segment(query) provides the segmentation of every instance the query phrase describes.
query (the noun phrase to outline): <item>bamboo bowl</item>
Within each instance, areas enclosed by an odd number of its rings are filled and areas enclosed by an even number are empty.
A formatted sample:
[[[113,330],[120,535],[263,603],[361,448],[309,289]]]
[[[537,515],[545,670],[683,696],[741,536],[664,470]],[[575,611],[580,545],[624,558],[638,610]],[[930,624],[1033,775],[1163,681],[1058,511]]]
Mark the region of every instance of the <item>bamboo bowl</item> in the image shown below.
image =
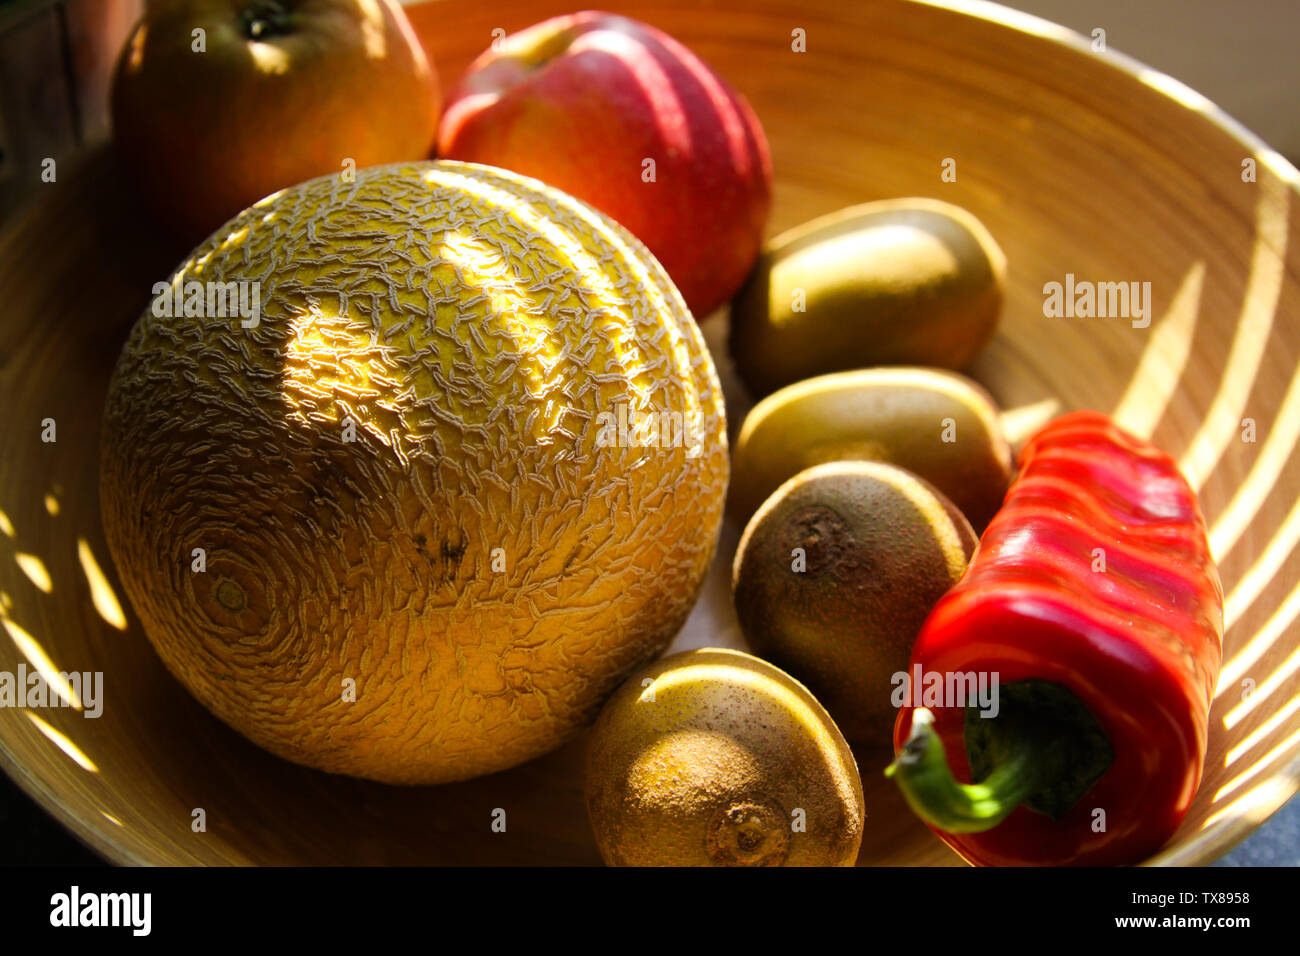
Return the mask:
[[[1300,788],[1300,503],[1300,194],[1296,169],[1183,85],[1049,24],[986,4],[757,0],[722,11],[687,0],[615,6],[663,28],[695,49],[750,97],[770,136],[777,182],[772,232],[851,203],[894,196],[933,195],[972,209],[994,233],[1009,258],[1009,294],[999,335],[970,370],[1001,402],[1016,437],[1057,412],[1085,406],[1107,411],[1174,454],[1201,495],[1227,594],[1225,664],[1214,706],[1205,779],[1185,825],[1154,863],[1207,863],[1247,834]],[[599,863],[580,795],[583,739],[511,772],[440,788],[400,789],[308,771],[266,754],[211,717],[166,673],[138,626],[107,556],[97,503],[98,426],[108,375],[130,325],[185,250],[164,248],[127,205],[111,156],[101,148],[6,225],[0,248],[0,405],[7,410],[0,462],[0,670],[103,671],[105,704],[98,720],[66,708],[0,709],[0,765],[90,847],[118,863],[383,863],[512,864]],[[448,84],[501,26],[509,32],[565,9],[558,4],[445,0],[409,9]],[[859,754],[869,809],[862,864],[956,864],[959,860],[904,809],[880,775],[881,755]],[[1123,320],[1044,318],[1043,285],[1069,274],[1098,281],[1150,281],[1153,321],[1143,330]],[[728,600],[728,571],[740,529],[728,526],[703,597],[674,647],[743,646]],[[726,385],[733,434],[749,405],[724,357],[725,313],[703,322]],[[491,832],[493,809],[507,809],[508,832]],[[794,29],[806,30],[807,53],[790,49]],[[55,419],[57,442],[40,440],[45,419]],[[940,181],[946,158],[956,160],[956,182]],[[1256,182],[1242,181],[1245,160],[1253,160]]]

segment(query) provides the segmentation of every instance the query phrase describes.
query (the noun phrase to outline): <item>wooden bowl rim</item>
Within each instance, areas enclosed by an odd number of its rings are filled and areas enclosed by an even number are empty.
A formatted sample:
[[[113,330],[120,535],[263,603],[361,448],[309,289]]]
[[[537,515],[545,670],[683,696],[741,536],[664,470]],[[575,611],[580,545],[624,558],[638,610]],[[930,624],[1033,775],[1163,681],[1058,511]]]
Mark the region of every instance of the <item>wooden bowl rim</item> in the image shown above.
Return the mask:
[[[1300,170],[1281,153],[1207,97],[1171,75],[1150,66],[1135,57],[1109,47],[1099,54],[1092,49],[1092,41],[1075,30],[1042,17],[1004,6],[990,0],[902,0],[906,3],[944,10],[972,18],[988,21],[1023,34],[1031,35],[1096,59],[1158,92],[1184,109],[1205,117],[1222,131],[1247,147],[1300,197]]]

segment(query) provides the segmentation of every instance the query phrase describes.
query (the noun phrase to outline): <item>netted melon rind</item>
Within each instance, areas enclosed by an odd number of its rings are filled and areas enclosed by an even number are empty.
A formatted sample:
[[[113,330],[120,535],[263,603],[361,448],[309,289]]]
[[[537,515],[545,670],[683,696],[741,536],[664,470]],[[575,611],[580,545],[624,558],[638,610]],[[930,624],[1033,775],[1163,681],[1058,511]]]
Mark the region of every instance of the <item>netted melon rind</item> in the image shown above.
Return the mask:
[[[172,283],[260,281],[261,321],[250,329],[231,316],[140,317],[118,362],[104,416],[101,492],[107,538],[131,602],[165,665],[219,718],[276,754],[320,769],[400,783],[450,782],[509,767],[553,748],[589,719],[621,678],[663,649],[689,613],[715,547],[728,474],[722,393],[698,328],[662,269],[628,232],[581,203],[538,182],[487,167],[441,162],[392,165],[309,181],[262,201],[219,230],[176,271]],[[622,403],[643,411],[699,413],[695,447],[601,447],[598,414]],[[206,571],[193,571],[195,548],[206,553]]]

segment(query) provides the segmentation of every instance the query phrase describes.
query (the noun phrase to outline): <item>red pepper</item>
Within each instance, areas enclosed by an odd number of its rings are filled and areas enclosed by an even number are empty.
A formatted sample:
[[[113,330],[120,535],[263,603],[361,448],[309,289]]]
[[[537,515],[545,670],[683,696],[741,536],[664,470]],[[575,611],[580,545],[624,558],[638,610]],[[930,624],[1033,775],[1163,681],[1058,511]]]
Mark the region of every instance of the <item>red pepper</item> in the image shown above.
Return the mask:
[[[894,728],[897,759],[888,770],[914,808],[955,851],[974,864],[1112,865],[1139,862],[1162,846],[1177,829],[1199,786],[1204,760],[1209,709],[1221,662],[1224,596],[1194,493],[1168,456],[1092,411],[1056,418],[1029,440],[1019,456],[1020,471],[961,581],[941,599],[925,622],[912,653],[912,672],[923,675],[923,687],[913,687]],[[997,716],[981,716],[978,706],[962,706],[956,674],[973,674],[997,689]],[[938,687],[937,674],[952,695],[926,694]]]

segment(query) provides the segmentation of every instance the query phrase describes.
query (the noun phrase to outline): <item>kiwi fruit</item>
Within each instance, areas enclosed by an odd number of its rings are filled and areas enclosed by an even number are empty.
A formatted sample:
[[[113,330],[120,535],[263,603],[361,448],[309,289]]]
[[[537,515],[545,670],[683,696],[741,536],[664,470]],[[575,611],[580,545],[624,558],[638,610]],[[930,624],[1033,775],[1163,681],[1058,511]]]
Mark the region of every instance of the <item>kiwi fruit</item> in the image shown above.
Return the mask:
[[[608,700],[596,723],[587,749],[586,800],[591,825],[605,863],[619,866],[852,866],[859,850],[865,813],[860,777],[850,748],[826,711],[803,685],[771,664],[741,651],[706,648],[672,655],[637,672]]]
[[[732,305],[729,348],[743,383],[758,398],[793,382],[830,372],[885,364],[927,365],[963,369],[994,332],[1004,299],[1006,258],[989,232],[973,215],[958,206],[932,199],[906,198],[861,204],[808,222],[771,239]]]
[[[896,674],[907,672],[912,647],[925,618],[941,596],[961,577],[977,546],[976,536],[961,512],[929,483],[907,471],[885,463],[850,461],[823,464],[801,472],[780,486],[751,519],[742,536],[733,569],[733,597],[740,624],[752,650],[803,681],[818,696],[853,746],[888,747],[896,713],[892,700]]]
[[[1000,412],[989,394],[973,380],[946,370],[914,367],[882,367],[829,374],[788,386],[762,400],[747,415],[734,448],[729,508],[739,521],[746,521],[782,483],[808,467],[835,460],[879,460],[902,467],[929,481],[958,506],[977,532],[981,532],[1000,507],[1013,475],[1013,454],[1002,428]]]

